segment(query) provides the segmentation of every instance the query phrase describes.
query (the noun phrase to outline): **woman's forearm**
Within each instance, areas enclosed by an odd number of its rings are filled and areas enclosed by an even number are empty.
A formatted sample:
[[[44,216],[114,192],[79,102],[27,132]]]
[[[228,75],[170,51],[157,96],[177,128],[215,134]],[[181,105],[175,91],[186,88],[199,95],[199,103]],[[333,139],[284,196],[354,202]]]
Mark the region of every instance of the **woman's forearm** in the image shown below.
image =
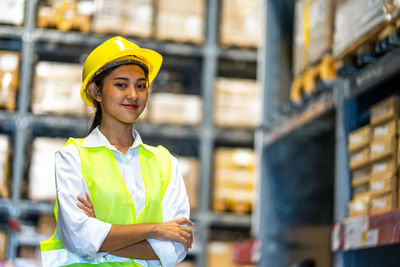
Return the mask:
[[[112,225],[110,230],[108,234],[100,248],[99,251],[106,252],[112,252],[120,250],[120,249],[125,248],[134,244],[138,244],[148,238],[151,238],[155,236],[156,228],[156,224],[150,223],[142,223],[144,224],[122,225]]]
[[[117,256],[131,258],[145,260],[156,260],[160,259],[158,257],[151,246],[147,240],[143,240],[143,241],[128,246],[112,252],[110,254],[116,255]]]

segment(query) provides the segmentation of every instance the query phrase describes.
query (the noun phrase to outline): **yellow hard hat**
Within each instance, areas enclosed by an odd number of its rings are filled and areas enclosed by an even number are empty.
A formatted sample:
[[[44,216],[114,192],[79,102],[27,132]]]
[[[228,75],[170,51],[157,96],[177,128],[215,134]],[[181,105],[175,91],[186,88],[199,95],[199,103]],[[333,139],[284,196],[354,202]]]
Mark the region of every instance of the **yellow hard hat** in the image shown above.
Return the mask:
[[[92,81],[93,77],[100,73],[110,66],[116,66],[126,64],[137,64],[141,65],[148,70],[148,83],[150,85],[156,76],[161,66],[163,58],[159,53],[149,49],[141,48],[137,45],[119,36],[109,39],[94,49],[89,55],[84,64],[82,75],[81,98],[88,105],[94,107],[93,100],[87,89],[88,84]]]

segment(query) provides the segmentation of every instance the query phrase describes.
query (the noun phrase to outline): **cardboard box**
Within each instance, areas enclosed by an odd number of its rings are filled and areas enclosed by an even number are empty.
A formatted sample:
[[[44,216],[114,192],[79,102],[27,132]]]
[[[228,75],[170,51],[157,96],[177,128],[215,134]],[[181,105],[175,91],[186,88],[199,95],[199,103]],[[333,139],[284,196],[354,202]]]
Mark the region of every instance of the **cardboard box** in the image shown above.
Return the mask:
[[[396,193],[398,186],[398,177],[396,173],[390,173],[390,172],[379,176],[375,176],[371,178],[369,186],[371,195],[372,197],[385,194],[390,193]]]
[[[370,112],[370,119],[371,125],[377,125],[384,122],[394,119],[398,119],[399,118],[400,110],[400,98],[397,96],[393,96],[371,107]]]
[[[140,37],[143,38],[150,38],[153,33],[154,11],[153,0],[101,0],[96,0],[96,6],[92,22],[92,31],[101,34],[117,34]]]
[[[371,167],[370,165],[357,169],[352,171],[352,186],[356,186],[361,184],[368,183],[370,179]]]
[[[377,125],[372,127],[372,139],[385,138],[393,138],[397,137],[398,120],[396,119],[395,119],[379,125]]]
[[[83,117],[87,117],[90,111],[89,107],[85,105],[80,96],[81,79],[82,67],[78,64],[47,62],[43,61],[37,64],[35,71],[32,106],[32,112],[35,114],[73,115]]]
[[[393,172],[397,171],[397,168],[395,159],[391,157],[387,157],[389,158],[382,159],[375,162],[371,164],[371,179],[372,177],[373,176],[378,176],[388,172]]]
[[[1,24],[5,24],[22,25],[24,20],[25,2],[25,0],[3,0],[1,1],[0,2],[0,22]]]
[[[334,0],[315,0],[311,1],[307,0],[297,0],[295,3],[295,13],[294,24],[295,30],[294,34],[293,57],[293,72],[295,77],[299,76],[311,65],[320,62],[325,54],[331,53],[333,44],[334,18]]]
[[[373,140],[370,145],[370,152],[369,156],[370,158],[370,162],[374,162],[377,160],[390,156],[394,158],[395,159],[397,155],[397,139],[393,137],[387,137],[389,138],[385,138],[377,139]]]
[[[348,205],[348,209],[349,217],[362,216],[368,215],[369,211],[369,198],[363,198],[359,199],[355,199],[349,202]]]
[[[230,242],[212,241],[208,243],[207,251],[208,253],[208,262],[207,266],[212,267],[222,267],[220,266],[229,267],[238,267],[243,265],[237,265],[233,263],[233,243]]]
[[[348,134],[348,151],[353,152],[362,148],[368,145],[371,139],[371,130],[369,125],[362,127]]]
[[[179,42],[191,42],[197,44],[202,44],[204,41],[205,18],[206,2],[203,0],[189,0],[185,1],[171,0],[157,0],[158,10],[156,20],[155,38],[159,40],[167,40]]]
[[[333,53],[336,58],[341,59],[365,41],[377,34],[387,23],[387,19],[394,18],[396,17],[396,9],[388,8],[390,5],[399,7],[399,4],[395,1],[390,0],[374,1],[370,1],[366,2],[357,0],[343,0],[341,1],[336,1],[335,25]]]
[[[189,157],[177,157],[178,161],[179,168],[183,177],[184,182],[186,187],[187,195],[188,193],[190,209],[194,210],[198,208],[198,191],[199,169],[199,164],[198,159]]]
[[[4,260],[6,259],[7,251],[7,236],[6,232],[4,232],[0,231],[0,260]]]
[[[9,189],[8,184],[9,186],[10,166],[10,142],[8,136],[4,135],[0,135],[0,198],[8,198],[9,196]]]
[[[39,216],[39,218],[37,228],[37,232],[40,234],[44,235],[49,236],[49,237],[53,235],[55,229],[57,224],[55,218],[53,214],[47,214],[41,213]]]
[[[370,183],[365,183],[356,186],[352,188],[353,198],[354,199],[363,199],[367,196],[365,195],[370,195]]]
[[[387,195],[375,196],[377,197],[372,197],[370,203],[370,214],[373,215],[390,211],[396,208],[396,196],[393,194],[385,194]]]
[[[214,163],[215,167],[239,168],[246,168],[252,170],[255,168],[255,164],[256,160],[254,150],[246,148],[228,148],[220,147],[215,150]]]
[[[221,5],[219,36],[219,41],[222,46],[228,46],[257,48],[261,45],[263,28],[262,21],[263,1],[259,0],[249,0],[245,1],[239,0],[222,0]]]
[[[0,51],[0,107],[5,108],[10,111],[16,110],[16,97],[19,85],[19,67],[20,55],[18,52],[4,51]]]
[[[29,172],[29,190],[28,194],[30,199],[34,201],[55,201],[56,197],[55,172],[54,166],[55,162],[55,152],[63,147],[67,141],[65,138],[58,138],[36,137],[33,141],[32,155]]]
[[[193,95],[188,95],[168,93],[153,93],[149,98],[149,119],[152,123],[161,124],[189,125],[195,126],[201,124],[202,114],[202,100],[199,96]]]
[[[370,147],[366,147],[358,151],[350,153],[349,158],[349,165],[351,170],[354,170],[359,168],[367,164],[368,164],[369,160]]]

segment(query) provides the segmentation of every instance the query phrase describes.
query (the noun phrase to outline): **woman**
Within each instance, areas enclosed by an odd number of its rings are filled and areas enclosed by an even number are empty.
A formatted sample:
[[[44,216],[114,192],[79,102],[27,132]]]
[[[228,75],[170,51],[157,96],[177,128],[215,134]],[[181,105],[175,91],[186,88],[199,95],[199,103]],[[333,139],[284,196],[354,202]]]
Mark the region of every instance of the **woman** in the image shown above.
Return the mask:
[[[163,146],[153,147],[143,144],[139,135],[132,127],[133,122],[140,116],[146,106],[148,95],[148,88],[160,69],[162,58],[157,52],[141,48],[121,37],[114,37],[105,42],[92,51],[85,62],[82,78],[81,97],[86,104],[96,108],[96,114],[89,135],[83,139],[70,138],[65,147],[56,153],[56,172],[57,200],[55,208],[57,227],[54,236],[41,244],[43,266],[91,266],[97,264],[104,266],[174,266],[184,258],[193,241],[192,230],[187,226],[194,226],[189,219],[189,208],[187,195],[182,178],[177,169],[177,161]]]

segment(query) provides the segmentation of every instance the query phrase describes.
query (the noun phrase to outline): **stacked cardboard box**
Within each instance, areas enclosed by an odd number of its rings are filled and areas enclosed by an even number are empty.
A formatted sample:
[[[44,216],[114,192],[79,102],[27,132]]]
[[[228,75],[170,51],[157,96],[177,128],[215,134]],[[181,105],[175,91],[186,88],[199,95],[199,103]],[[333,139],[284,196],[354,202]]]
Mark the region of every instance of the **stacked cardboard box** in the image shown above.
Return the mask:
[[[348,141],[348,148],[350,156],[349,165],[352,172],[353,200],[349,204],[349,215],[353,216],[382,213],[397,208],[398,190],[398,142],[400,106],[400,97],[392,97],[371,107],[370,118],[370,125],[361,128],[349,134]]]
[[[20,56],[18,52],[4,51],[0,51],[0,107],[9,110],[15,110],[16,106],[16,96],[19,84],[19,62]]]
[[[0,135],[0,188],[0,198],[8,198],[9,196],[8,182],[9,176],[9,167],[10,163],[9,159],[10,153],[10,144],[8,136],[2,135]]]
[[[7,234],[4,232],[0,231],[0,260],[4,260],[6,259],[7,247]]]
[[[228,46],[256,48],[260,46],[262,34],[262,24],[261,22],[263,6],[263,1],[259,0],[249,0],[245,1],[239,0],[223,0],[221,4],[221,10],[220,35],[219,33],[220,43],[223,46]]]
[[[293,73],[296,78],[306,70],[306,68],[321,61],[324,55],[331,53],[333,44],[334,18],[334,0],[297,0],[295,4],[295,29],[293,51]]]
[[[38,137],[33,140],[32,156],[30,165],[29,176],[29,199],[36,201],[54,201],[56,197],[55,172],[54,173],[55,156],[55,152],[60,149],[64,146],[67,140],[62,138],[56,138]]]
[[[260,122],[261,114],[261,92],[260,87],[255,80],[228,78],[218,78],[216,82],[215,99],[214,122],[217,127],[256,128]]]
[[[232,210],[237,213],[248,212],[252,210],[254,194],[255,194],[254,186],[255,182],[255,155],[254,150],[243,148],[218,148],[215,150],[214,163],[214,184],[213,207],[214,211],[219,211]]]
[[[177,157],[179,166],[185,185],[189,200],[190,209],[193,210],[197,209],[198,205],[198,188],[199,168],[199,164],[198,159],[191,157]]]
[[[88,107],[83,102],[80,97],[81,77],[82,68],[80,65],[67,63],[49,62],[42,61],[37,64],[35,73],[32,106],[32,112],[35,114],[51,114],[64,115],[87,116],[89,112]]]
[[[25,0],[3,0],[1,1],[0,2],[0,23],[8,24],[21,25],[23,24],[24,16],[25,4]]]
[[[386,24],[388,20],[395,18],[398,14],[400,9],[400,2],[390,0],[374,1],[342,0],[337,2],[335,16],[335,27],[334,38],[333,53],[336,58],[340,59],[350,53],[363,43],[376,37]]]
[[[38,9],[38,13],[37,24],[39,28],[56,28],[62,31],[78,30],[82,32],[87,33],[90,31],[91,25],[90,17],[93,12],[93,2],[88,0],[55,0],[44,2],[39,4]]]
[[[159,40],[165,40],[179,42],[189,42],[197,44],[202,44],[204,40],[205,16],[206,4],[204,0],[188,0],[184,1],[174,0],[157,0],[157,7],[158,9],[156,21],[155,37]]]
[[[190,95],[167,93],[155,93],[151,95],[150,94],[148,106],[149,110],[148,118],[150,122],[157,124],[191,125],[195,126],[200,124],[202,116],[202,102],[200,97],[195,95]]]
[[[95,0],[96,7],[92,22],[92,28],[93,32],[103,34],[118,34],[146,38],[151,37],[153,30],[153,19],[154,15],[153,0]]]

